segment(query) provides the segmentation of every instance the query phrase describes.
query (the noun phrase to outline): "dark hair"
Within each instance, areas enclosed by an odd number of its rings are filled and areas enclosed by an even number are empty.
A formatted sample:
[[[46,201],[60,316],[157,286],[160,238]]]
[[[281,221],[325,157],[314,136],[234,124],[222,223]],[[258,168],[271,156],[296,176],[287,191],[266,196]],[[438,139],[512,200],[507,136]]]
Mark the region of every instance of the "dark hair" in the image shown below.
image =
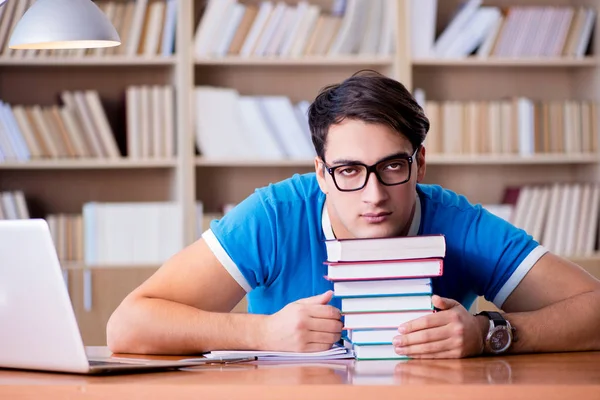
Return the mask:
[[[323,88],[309,108],[308,115],[312,139],[317,155],[324,160],[325,146],[330,125],[341,123],[346,118],[359,120],[369,123],[387,125],[400,134],[404,135],[412,144],[413,150],[422,144],[429,129],[429,121],[423,110],[408,90],[399,82],[372,70],[364,70],[356,73],[341,83],[327,86]]]

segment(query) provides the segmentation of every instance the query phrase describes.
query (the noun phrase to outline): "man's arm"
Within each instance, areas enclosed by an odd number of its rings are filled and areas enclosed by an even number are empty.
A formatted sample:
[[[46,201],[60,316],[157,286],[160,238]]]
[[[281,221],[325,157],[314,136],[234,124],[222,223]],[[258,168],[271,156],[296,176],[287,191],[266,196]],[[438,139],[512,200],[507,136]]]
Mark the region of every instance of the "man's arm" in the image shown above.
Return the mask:
[[[230,313],[231,309],[243,298],[245,292],[214,255],[201,238],[171,258],[150,278],[125,298],[112,315],[107,325],[107,343],[111,351],[120,353],[167,354],[184,354],[197,353],[218,349],[242,349],[307,351],[324,350],[340,339],[341,324],[339,310],[325,304],[331,299],[331,292],[293,303],[271,316]]]
[[[600,312],[600,282],[577,265],[550,253],[546,254],[540,258],[506,300],[502,307],[507,313],[503,316],[516,327],[518,340],[509,351],[516,353],[591,350],[600,350]],[[417,358],[451,358],[478,355],[482,353],[484,340],[488,330],[488,319],[482,316],[474,317],[461,305],[453,300],[435,297],[434,305],[443,311],[410,322],[399,327],[399,336],[394,339],[397,353]]]
[[[518,340],[513,345],[509,351],[514,353],[589,350],[600,350],[600,281],[575,264],[550,253],[546,253],[535,265],[507,299],[502,308],[508,313],[503,316],[516,327]]]

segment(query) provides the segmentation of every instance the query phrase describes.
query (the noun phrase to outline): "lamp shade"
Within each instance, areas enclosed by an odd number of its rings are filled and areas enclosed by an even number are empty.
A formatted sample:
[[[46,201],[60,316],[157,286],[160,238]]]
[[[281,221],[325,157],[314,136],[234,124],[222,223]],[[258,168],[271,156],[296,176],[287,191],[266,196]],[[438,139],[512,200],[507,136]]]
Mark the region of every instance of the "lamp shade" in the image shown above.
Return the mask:
[[[16,26],[9,41],[9,47],[13,49],[65,49],[111,47],[119,45],[120,41],[119,35],[105,14],[91,0],[37,0],[26,12]],[[8,0],[12,1],[25,1],[23,0]]]

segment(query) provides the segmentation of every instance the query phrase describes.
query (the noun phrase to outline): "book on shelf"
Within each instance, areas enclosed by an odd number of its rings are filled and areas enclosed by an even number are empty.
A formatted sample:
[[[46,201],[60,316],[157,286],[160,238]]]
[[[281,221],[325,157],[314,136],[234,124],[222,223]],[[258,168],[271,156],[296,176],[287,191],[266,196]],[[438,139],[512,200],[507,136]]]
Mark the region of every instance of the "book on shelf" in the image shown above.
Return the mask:
[[[543,246],[555,254],[568,257],[589,257],[594,255],[600,247],[600,226],[599,222],[600,210],[600,187],[596,182],[584,183],[573,182],[571,183],[537,184],[506,188],[503,201],[504,205],[510,209],[508,221],[517,227],[524,230]],[[490,207],[490,212],[494,211],[494,207]]]
[[[23,219],[30,219],[30,214],[29,209],[25,197],[24,192],[20,190],[15,190],[13,191],[4,191],[0,192],[0,220]]]
[[[407,322],[432,314],[434,310],[432,299],[432,278],[441,276],[443,272],[443,259],[446,249],[445,237],[441,235],[429,235],[425,236],[337,240],[326,240],[327,260],[327,279],[333,282],[334,296],[339,302],[344,325],[344,332],[343,336],[345,347],[353,349],[356,359],[402,359],[406,356],[396,354],[392,342],[393,338],[398,335],[398,327]]]
[[[311,56],[333,57],[350,55],[363,56],[388,56],[394,51],[394,18],[395,3],[385,0],[338,0],[330,7],[303,1],[291,4],[281,1],[262,1],[255,4],[248,4],[234,0],[208,0],[205,8],[197,24],[194,39],[194,54],[198,59],[214,57],[236,56],[243,57],[271,57],[295,58]]]
[[[310,161],[317,155],[311,143],[307,112],[309,104],[306,100],[293,104],[289,98],[284,96],[243,96],[235,89],[205,86],[200,86],[195,88],[195,120],[196,144],[200,154],[209,159],[247,159],[274,160],[293,159]]]
[[[14,50],[8,48],[9,39],[17,23],[36,0],[9,1],[3,8],[0,20],[0,48],[2,57],[21,60],[42,59],[48,57],[70,57],[74,58],[115,56],[132,57],[172,56],[175,51],[175,33],[177,22],[177,10],[178,0],[142,0],[120,1],[96,1],[95,3],[115,28],[121,39],[121,45],[109,48],[77,49]]]
[[[42,159],[71,159],[94,158],[115,160],[123,158],[113,131],[97,90],[81,90],[79,91],[64,91],[59,94],[63,105],[41,106],[10,105],[0,101],[0,162],[23,162]],[[169,159],[175,155],[175,126],[174,91],[173,86],[143,85],[127,87],[125,104],[126,112],[126,141],[125,145],[128,158],[133,160],[148,159]]]
[[[596,101],[585,100],[547,101],[536,101],[523,97],[486,101],[441,101],[425,100],[424,111],[430,121],[430,129],[424,143],[429,154],[512,154],[526,157],[538,154],[597,154],[599,132],[597,118],[598,106]]]
[[[594,8],[586,6],[520,5],[512,5],[505,7],[483,4],[483,0],[469,0],[461,3],[436,39],[435,34],[438,0],[411,0],[411,21],[419,21],[419,24],[411,24],[411,33],[412,55],[416,58],[462,58],[471,56],[483,59],[491,57],[520,58],[567,58],[580,59],[588,54],[597,12]]]

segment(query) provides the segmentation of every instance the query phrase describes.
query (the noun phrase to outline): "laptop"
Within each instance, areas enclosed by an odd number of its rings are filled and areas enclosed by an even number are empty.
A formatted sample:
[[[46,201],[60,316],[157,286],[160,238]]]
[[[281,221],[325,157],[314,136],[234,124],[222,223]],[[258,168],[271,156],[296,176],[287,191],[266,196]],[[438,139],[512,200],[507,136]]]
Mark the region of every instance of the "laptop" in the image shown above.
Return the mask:
[[[0,220],[0,368],[21,369],[86,374],[98,374],[161,371],[207,364],[236,362],[245,360],[229,358],[213,359],[196,359],[192,362],[128,359],[124,361],[88,358],[80,333],[47,221],[40,219],[28,220]]]

